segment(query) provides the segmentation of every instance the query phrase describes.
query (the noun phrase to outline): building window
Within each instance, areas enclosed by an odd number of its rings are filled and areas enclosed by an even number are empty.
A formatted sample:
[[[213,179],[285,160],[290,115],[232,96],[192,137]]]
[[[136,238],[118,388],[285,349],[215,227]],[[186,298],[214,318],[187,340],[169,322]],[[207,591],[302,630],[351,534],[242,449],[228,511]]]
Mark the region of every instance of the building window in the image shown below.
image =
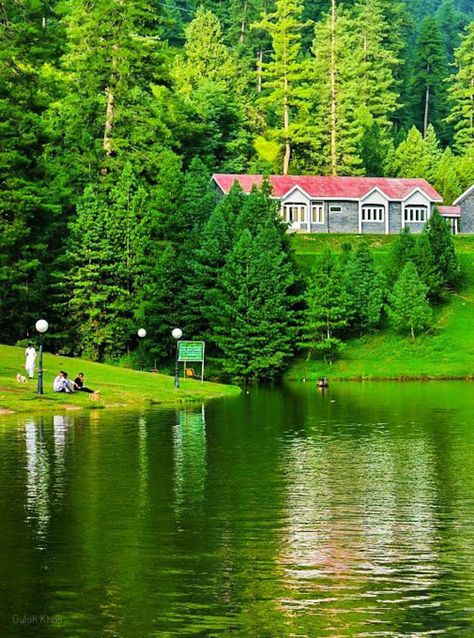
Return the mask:
[[[321,202],[313,202],[311,205],[311,222],[315,224],[324,224],[324,204]]]
[[[285,220],[290,223],[301,222],[306,222],[306,212],[307,206],[304,204],[285,204],[284,207],[283,216]]]
[[[384,222],[385,216],[385,207],[382,205],[364,205],[362,208],[362,222]]]
[[[414,223],[426,222],[428,210],[426,206],[406,206],[404,210],[404,221],[407,222],[416,222]]]
[[[338,213],[342,212],[342,207],[340,206],[330,206],[329,208],[329,212],[334,213]]]

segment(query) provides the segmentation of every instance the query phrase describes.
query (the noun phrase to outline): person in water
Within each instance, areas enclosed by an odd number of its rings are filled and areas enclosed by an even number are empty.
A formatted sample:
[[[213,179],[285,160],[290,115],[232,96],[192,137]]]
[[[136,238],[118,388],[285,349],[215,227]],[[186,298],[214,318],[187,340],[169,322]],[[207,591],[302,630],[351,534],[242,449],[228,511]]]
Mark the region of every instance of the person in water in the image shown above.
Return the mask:
[[[94,393],[95,391],[91,389],[84,386],[84,373],[80,372],[77,376],[74,381],[74,384],[77,390],[80,391],[88,393]]]

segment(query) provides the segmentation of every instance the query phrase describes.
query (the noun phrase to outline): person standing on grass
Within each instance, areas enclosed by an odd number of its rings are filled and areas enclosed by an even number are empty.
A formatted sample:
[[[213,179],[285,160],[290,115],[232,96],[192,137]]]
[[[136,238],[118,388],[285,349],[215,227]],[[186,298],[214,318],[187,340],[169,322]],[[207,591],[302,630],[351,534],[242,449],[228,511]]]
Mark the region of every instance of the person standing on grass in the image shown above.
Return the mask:
[[[25,369],[30,379],[34,378],[35,363],[37,354],[35,349],[32,344],[33,343],[29,343],[25,351],[25,358],[26,356],[25,365]]]

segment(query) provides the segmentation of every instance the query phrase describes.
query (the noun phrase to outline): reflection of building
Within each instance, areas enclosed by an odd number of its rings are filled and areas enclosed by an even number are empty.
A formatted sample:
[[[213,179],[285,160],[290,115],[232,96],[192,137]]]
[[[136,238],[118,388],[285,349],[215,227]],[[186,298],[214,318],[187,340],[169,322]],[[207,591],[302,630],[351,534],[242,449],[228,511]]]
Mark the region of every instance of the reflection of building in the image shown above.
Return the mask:
[[[27,520],[31,523],[36,523],[36,531],[39,539],[44,540],[45,538],[50,517],[49,485],[50,483],[50,471],[48,455],[46,445],[43,436],[43,426],[41,420],[38,424],[32,419],[25,421],[25,435],[27,466],[27,484],[26,482],[27,496],[26,506],[27,512]]]
[[[206,446],[205,409],[203,405],[200,411],[192,411],[182,410],[177,413],[177,420],[173,433],[174,459],[175,468],[174,475],[176,506],[177,513],[188,508],[194,509],[203,503],[206,472]]]
[[[365,440],[345,439],[295,440],[289,447],[285,464],[287,468],[287,520],[279,562],[285,570],[284,580],[288,593],[281,602],[284,608],[306,618],[316,615],[326,628],[351,630],[355,635],[361,633],[372,613],[376,616],[381,635],[394,619],[390,615],[391,603],[398,598],[416,601],[420,608],[431,604],[426,591],[434,584],[442,569],[436,549],[436,498],[433,454],[428,444],[422,439],[402,440],[390,439],[376,432]]]

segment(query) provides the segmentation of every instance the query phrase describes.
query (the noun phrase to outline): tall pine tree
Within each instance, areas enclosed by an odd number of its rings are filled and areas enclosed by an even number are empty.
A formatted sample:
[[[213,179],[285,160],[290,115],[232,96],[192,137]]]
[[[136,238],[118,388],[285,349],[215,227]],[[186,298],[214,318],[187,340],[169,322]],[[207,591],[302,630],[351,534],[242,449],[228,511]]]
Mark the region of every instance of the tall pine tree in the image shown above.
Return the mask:
[[[269,133],[283,146],[282,172],[288,175],[294,142],[301,136],[301,112],[307,99],[307,91],[305,87],[305,73],[307,68],[301,57],[301,37],[303,4],[302,0],[276,0],[275,12],[262,15],[262,20],[253,26],[269,33],[272,39],[272,59],[262,64],[263,90],[260,102],[268,111],[267,116],[269,120],[275,119],[275,125],[270,127]]]
[[[468,150],[472,153],[474,146],[474,21],[468,27],[459,47],[455,52],[455,59],[457,71],[453,77],[449,93],[452,104],[452,108],[448,120],[453,123],[455,132],[454,136],[456,149],[461,152]]]

